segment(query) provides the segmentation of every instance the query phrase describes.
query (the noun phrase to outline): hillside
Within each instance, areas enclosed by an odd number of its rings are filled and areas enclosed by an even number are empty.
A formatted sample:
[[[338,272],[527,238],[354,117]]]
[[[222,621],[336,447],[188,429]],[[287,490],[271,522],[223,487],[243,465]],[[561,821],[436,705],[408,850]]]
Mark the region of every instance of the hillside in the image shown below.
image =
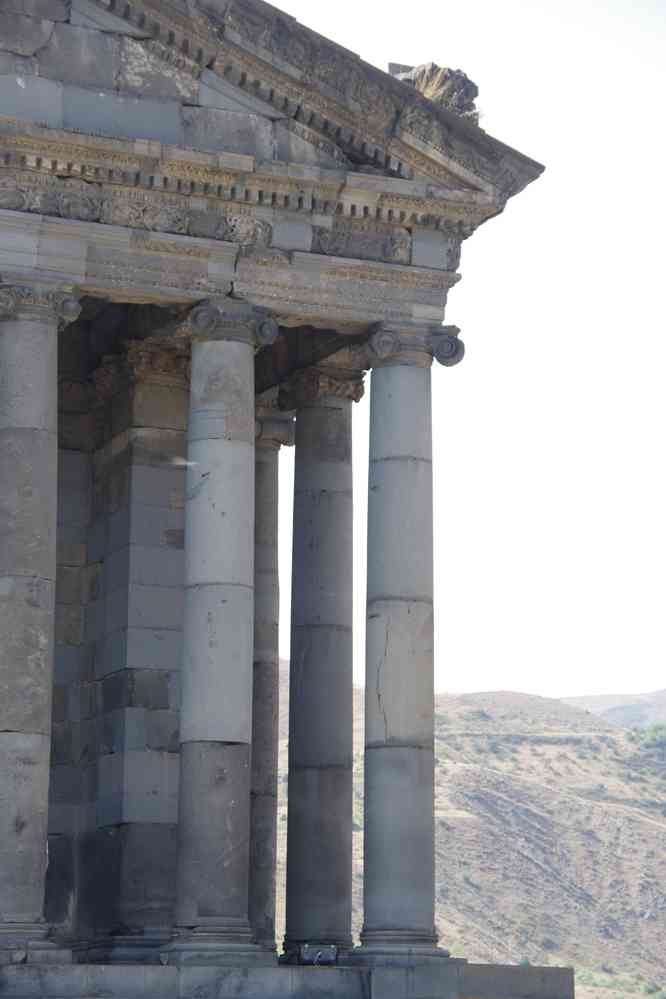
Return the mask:
[[[615,725],[626,728],[646,728],[651,725],[666,723],[666,689],[651,693],[638,695],[607,695],[567,698],[565,703],[588,711]]]
[[[502,692],[437,698],[436,722],[437,782],[436,811],[437,851],[437,920],[442,943],[455,954],[480,962],[573,964],[578,970],[578,995],[586,999],[616,999],[633,994],[666,994],[666,748],[563,702],[519,694]],[[355,721],[355,931],[360,928],[362,893],[362,768],[363,694],[357,690]],[[287,688],[285,672],[281,729],[280,827],[282,851],[286,834]],[[283,926],[284,855],[279,869],[280,934]]]

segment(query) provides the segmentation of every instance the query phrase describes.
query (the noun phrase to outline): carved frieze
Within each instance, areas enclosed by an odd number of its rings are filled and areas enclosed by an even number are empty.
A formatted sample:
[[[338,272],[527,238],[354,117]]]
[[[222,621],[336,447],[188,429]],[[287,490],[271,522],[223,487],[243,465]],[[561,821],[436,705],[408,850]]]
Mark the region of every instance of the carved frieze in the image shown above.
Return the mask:
[[[409,230],[403,227],[390,227],[367,223],[358,223],[335,219],[331,228],[313,227],[313,252],[340,257],[350,257],[363,260],[385,261],[402,264],[410,264],[412,239]]]

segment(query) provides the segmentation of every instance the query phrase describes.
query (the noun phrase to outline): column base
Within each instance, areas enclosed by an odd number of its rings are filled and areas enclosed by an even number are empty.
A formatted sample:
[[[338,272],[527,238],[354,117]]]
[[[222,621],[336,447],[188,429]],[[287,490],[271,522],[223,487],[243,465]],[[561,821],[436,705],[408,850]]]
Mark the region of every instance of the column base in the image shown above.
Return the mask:
[[[97,939],[88,945],[86,960],[93,963],[116,964],[139,964],[158,965],[162,963],[161,958],[162,951],[170,946],[173,936],[171,929],[156,929],[134,934],[125,934]]]
[[[0,966],[28,964],[71,964],[73,960],[72,951],[49,938],[50,927],[39,923],[17,923],[13,924],[0,924]]]
[[[250,928],[208,927],[178,930],[168,947],[161,948],[160,961],[163,965],[194,966],[211,966],[250,967],[273,966],[277,963],[276,954],[254,942]]]
[[[399,967],[421,965],[432,962],[450,961],[450,951],[437,946],[437,936],[434,930],[431,934],[416,931],[404,930],[364,930],[361,935],[361,945],[353,950],[349,956],[346,963],[368,967],[390,966]]]
[[[280,959],[280,963],[305,966],[329,966],[339,964],[347,964],[349,955],[353,952],[353,943],[351,937],[335,941],[327,940],[317,940],[297,941],[285,939],[283,946],[283,954]]]

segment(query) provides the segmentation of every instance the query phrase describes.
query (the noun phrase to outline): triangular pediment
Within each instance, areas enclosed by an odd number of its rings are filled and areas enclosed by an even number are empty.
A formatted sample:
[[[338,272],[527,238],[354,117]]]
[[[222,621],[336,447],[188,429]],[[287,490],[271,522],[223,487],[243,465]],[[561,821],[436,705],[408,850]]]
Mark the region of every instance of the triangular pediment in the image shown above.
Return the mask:
[[[264,0],[71,0],[69,7],[57,0],[52,4],[69,12],[44,40],[44,26],[20,15],[21,0],[5,0],[25,35],[10,51],[24,56],[38,62],[37,74],[16,98],[8,113],[22,118],[24,105],[33,121],[113,135],[113,121],[127,122],[137,109],[122,101],[157,99],[156,108],[146,108],[146,137],[203,149],[223,149],[227,134],[232,137],[226,152],[251,152],[260,159],[313,164],[371,175],[427,181],[436,192],[484,193],[501,208],[507,199],[540,174],[540,165],[487,135],[482,129],[423,96],[412,86],[362,61],[358,55],[315,33]],[[248,116],[256,150],[236,144],[226,116]],[[114,92],[86,115],[86,88],[103,88],[106,63]],[[77,53],[96,37],[86,65],[90,76],[79,81],[76,70]],[[82,93],[60,95],[47,89],[54,80],[72,90],[80,81]],[[140,138],[141,121],[117,135]],[[52,111],[59,99],[78,113]],[[182,108],[176,114],[173,100]]]

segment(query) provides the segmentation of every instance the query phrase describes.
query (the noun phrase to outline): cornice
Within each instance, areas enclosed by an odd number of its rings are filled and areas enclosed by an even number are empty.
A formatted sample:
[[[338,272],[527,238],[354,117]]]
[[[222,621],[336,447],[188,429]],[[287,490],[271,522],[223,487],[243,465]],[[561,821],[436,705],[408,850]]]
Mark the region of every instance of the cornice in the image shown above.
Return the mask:
[[[257,164],[254,157],[227,153],[206,153],[146,140],[114,140],[32,125],[13,118],[0,116],[0,206],[17,210],[36,210],[24,196],[29,188],[46,188],[48,179],[65,194],[67,184],[85,183],[91,205],[84,220],[113,221],[113,203],[140,199],[142,194],[154,202],[169,198],[183,210],[212,209],[222,213],[238,207],[286,211],[305,215],[338,216],[358,223],[370,219],[381,224],[446,230],[453,225],[461,226],[465,236],[501,209],[497,201],[487,192],[440,188],[430,184],[350,171],[272,162]],[[50,206],[54,215],[63,214],[57,195]],[[12,183],[20,189],[16,194],[11,191]]]
[[[402,177],[418,173],[457,187],[470,166],[474,175],[473,187],[489,185],[502,203],[541,173],[541,165],[491,138],[485,132],[426,100],[411,87],[362,62],[356,55],[315,34],[275,8],[249,2],[229,4],[219,19],[200,12],[187,15],[166,0],[92,0],[100,9],[111,12],[152,36],[142,43],[155,54],[198,78],[204,67],[210,67],[231,84],[260,99],[284,116],[307,126],[335,145],[353,160]],[[448,153],[446,166],[430,155],[430,149]]]

